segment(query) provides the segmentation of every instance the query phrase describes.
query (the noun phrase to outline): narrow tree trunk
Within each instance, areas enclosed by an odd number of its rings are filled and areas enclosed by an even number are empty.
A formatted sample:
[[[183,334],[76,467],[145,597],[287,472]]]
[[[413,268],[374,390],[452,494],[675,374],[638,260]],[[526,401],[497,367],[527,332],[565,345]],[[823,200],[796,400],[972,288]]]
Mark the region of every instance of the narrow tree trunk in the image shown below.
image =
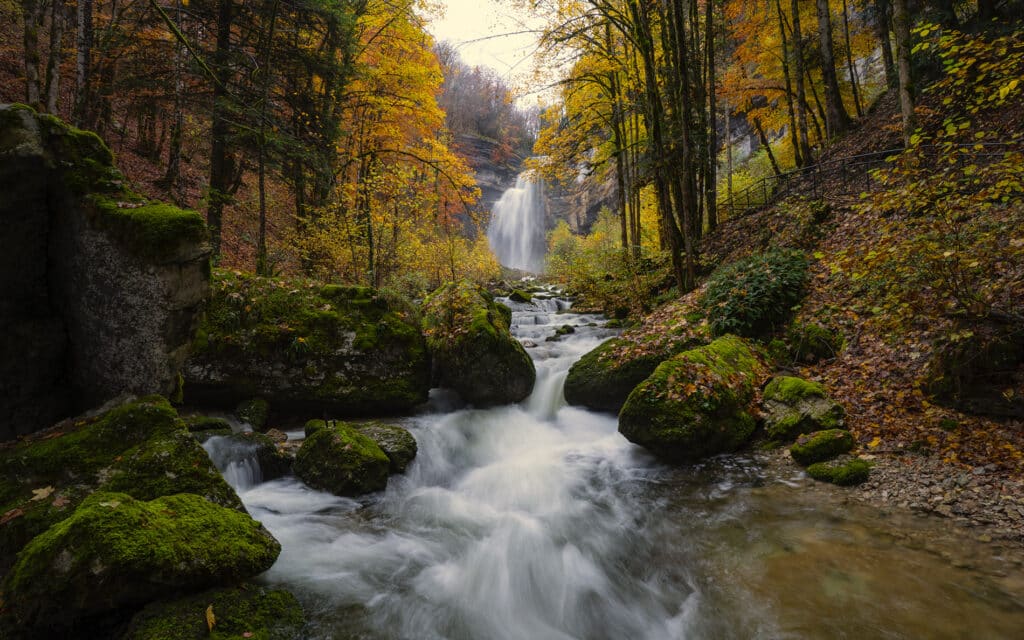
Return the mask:
[[[800,168],[804,164],[801,152],[796,114],[789,62],[793,58],[788,40],[781,0],[774,0],[778,16],[778,21],[782,52],[781,58],[785,89],[785,97],[789,122],[789,134],[794,156],[795,165]],[[731,150],[730,152],[730,200],[731,196]]]
[[[896,37],[897,53],[897,60],[899,75],[899,88],[904,144],[909,146],[911,137],[916,126],[916,120],[914,112],[914,84],[911,63],[910,18],[907,8],[907,0],[893,0],[894,17],[894,29]]]
[[[259,115],[258,181],[259,214],[256,259],[256,271],[258,275],[270,276],[267,242],[267,212],[265,176],[266,170],[266,144],[267,112],[272,74],[271,73],[272,54],[278,9],[280,4],[279,0],[272,0],[267,38],[264,44],[263,77],[263,84]]]
[[[229,0],[218,0],[217,9],[217,23],[216,48],[214,54],[214,71],[216,78],[214,83],[211,131],[211,150],[207,221],[209,228],[214,261],[219,260],[221,247],[223,210],[228,200],[229,180],[229,159],[228,138],[230,134],[230,126],[227,119],[227,85],[230,73],[229,64],[231,41],[231,30],[233,15],[233,2]]]
[[[43,20],[45,13],[45,0],[22,0],[23,16],[24,20],[23,41],[24,54],[23,65],[26,81],[25,99],[27,104],[37,109],[41,107],[41,93],[39,71],[40,60],[39,41],[39,32],[43,25]]]
[[[62,59],[62,42],[67,19],[63,0],[51,0],[50,10],[51,18],[49,55],[47,64],[45,92],[46,100],[46,108],[49,113],[57,113],[60,90],[60,67]]]
[[[794,76],[796,92],[795,105],[801,164],[803,168],[813,163],[808,138],[808,127],[806,109],[806,94],[804,84],[805,68],[801,43],[802,39],[799,12],[799,0],[791,0],[793,41],[792,46]]]
[[[175,73],[174,110],[172,115],[167,168],[161,182],[165,189],[172,192],[175,190],[180,176],[180,166],[183,137],[184,111],[184,78],[186,70],[185,60],[186,52],[184,47],[180,41],[175,45],[174,64]],[[175,20],[178,29],[183,31],[182,26],[182,0],[175,0]]]
[[[891,5],[890,0],[874,0],[874,25],[876,36],[880,44],[887,87],[894,89],[898,88],[899,81],[893,54],[892,44],[890,36],[890,15]]]
[[[856,67],[853,60],[848,15],[847,1],[843,0],[842,4],[843,14],[843,27],[848,70],[855,107],[858,118],[863,118],[863,111],[860,94],[859,81]]]
[[[91,52],[93,40],[93,0],[78,0],[76,10],[76,70],[75,99],[73,111],[73,122],[80,127],[84,126],[87,119],[86,109],[89,102],[91,59]]]
[[[705,20],[706,32],[705,41],[707,72],[708,113],[709,125],[707,132],[708,137],[707,148],[707,173],[706,180],[707,222],[709,231],[713,231],[717,226],[717,148],[718,144],[717,130],[716,85],[714,22],[713,8],[714,4],[711,0],[706,0],[705,7]]]
[[[754,119],[753,123],[762,145],[765,149],[774,173],[777,177],[782,175],[779,165],[771,148],[770,142],[767,137],[759,117]]]
[[[821,63],[826,105],[826,130],[828,137],[832,138],[848,130],[851,122],[842,100],[835,63],[829,0],[816,0],[816,6],[819,30],[819,36]]]

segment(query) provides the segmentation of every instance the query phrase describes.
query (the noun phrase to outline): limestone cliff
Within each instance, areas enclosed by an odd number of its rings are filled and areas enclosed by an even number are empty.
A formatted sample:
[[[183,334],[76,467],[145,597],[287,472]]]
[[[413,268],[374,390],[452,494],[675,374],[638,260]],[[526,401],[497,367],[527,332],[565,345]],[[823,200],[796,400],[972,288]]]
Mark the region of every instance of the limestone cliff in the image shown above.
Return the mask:
[[[99,405],[121,394],[173,393],[209,287],[209,252],[204,221],[199,214],[143,199],[126,188],[109,150],[96,135],[70,127],[56,118],[19,105],[0,105],[0,223],[4,240],[0,260],[0,394],[0,441],[36,430],[73,413]]]

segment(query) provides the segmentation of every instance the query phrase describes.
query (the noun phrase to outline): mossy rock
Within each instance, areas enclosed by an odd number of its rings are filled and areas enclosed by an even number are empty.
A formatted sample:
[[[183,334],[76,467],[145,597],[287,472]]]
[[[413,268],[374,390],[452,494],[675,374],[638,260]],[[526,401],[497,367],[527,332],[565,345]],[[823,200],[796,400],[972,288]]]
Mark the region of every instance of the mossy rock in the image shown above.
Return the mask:
[[[850,432],[842,429],[829,429],[803,435],[798,438],[795,444],[790,447],[791,456],[796,462],[804,466],[833,459],[853,449],[854,445],[854,438]]]
[[[310,437],[313,433],[327,427],[327,421],[322,419],[311,419],[304,424],[304,434],[306,438]]]
[[[398,426],[378,422],[354,424],[358,431],[372,439],[388,457],[390,462],[389,469],[391,473],[403,473],[417,454],[417,442],[408,430]]]
[[[165,495],[187,492],[202,496],[213,503],[239,511],[245,511],[236,493],[222,478],[204,451],[165,399],[157,395],[126,403],[97,415],[63,423],[28,440],[0,449],[0,514],[8,514],[7,521],[0,528],[0,575],[6,572],[18,551],[31,539],[70,514],[83,499],[95,490],[124,492],[138,499],[148,500]]]
[[[266,426],[270,411],[270,405],[265,399],[256,397],[245,400],[238,404],[235,409],[235,415],[242,421],[249,424],[254,431],[262,431]]]
[[[293,467],[295,474],[310,486],[342,496],[355,496],[381,490],[386,487],[390,461],[382,449],[370,438],[348,423],[332,421],[326,423],[324,427],[315,430],[307,437],[296,455]]]
[[[765,430],[768,437],[774,440],[790,440],[802,434],[817,431],[842,427],[845,413],[842,406],[828,398],[822,385],[795,377],[779,376],[771,380],[765,388],[763,394],[766,413],[765,422]]]
[[[758,356],[745,341],[735,336],[724,336],[705,346],[683,352],[659,365],[652,374],[630,393],[619,415],[619,431],[629,440],[646,448],[657,457],[673,462],[690,461],[737,449],[746,442],[754,431],[756,421],[750,411],[755,392],[766,372]]]
[[[300,640],[305,622],[305,615],[301,606],[290,592],[283,590],[273,590],[257,585],[245,584],[241,586],[214,589],[186,597],[151,604],[135,615],[123,640]],[[213,630],[209,629],[206,616],[207,607],[211,607],[215,620]]]
[[[178,494],[141,502],[126,494],[99,492],[86,499],[72,515],[33,539],[19,554],[17,561],[1,586],[5,596],[5,613],[19,625],[30,628],[62,629],[82,618],[144,603],[181,591],[239,582],[269,569],[280,552],[280,544],[257,522],[244,513],[215,505],[194,494]]]
[[[845,341],[841,333],[835,332],[819,324],[808,322],[794,322],[788,330],[787,335],[790,347],[790,353],[794,361],[812,363],[822,360],[836,357],[842,351]]]
[[[569,370],[564,386],[564,395],[568,403],[599,411],[618,412],[633,389],[654,372],[655,368],[673,354],[656,353],[621,359],[614,357],[614,352],[629,343],[621,338],[612,338],[581,357]]]
[[[299,278],[265,278],[222,270],[214,270],[212,297],[185,370],[185,393],[190,402],[229,407],[253,397],[265,398],[277,413],[354,416],[403,414],[427,399],[430,386],[430,364],[426,344],[415,313],[367,287],[337,285]]]
[[[200,415],[181,416],[187,429],[191,432],[221,431],[224,430],[231,431],[231,426],[229,422],[223,418]]]
[[[530,303],[533,298],[532,294],[522,290],[516,289],[511,292],[512,293],[508,296],[510,301],[521,303]]]
[[[868,479],[870,472],[870,464],[865,460],[854,458],[821,462],[809,465],[806,470],[809,475],[816,480],[830,483],[840,486],[851,486],[863,483]]]
[[[293,457],[268,435],[250,431],[239,433],[231,433],[220,436],[221,440],[204,444],[208,448],[230,447],[227,451],[221,450],[222,454],[227,452],[229,458],[238,458],[254,457],[259,465],[261,481],[269,481],[282,477],[291,473]]]
[[[485,290],[467,281],[446,284],[430,295],[423,303],[423,325],[433,360],[432,380],[436,386],[454,389],[468,402],[478,406],[487,406],[517,402],[527,397],[532,391],[536,376],[534,364],[522,345],[510,333],[511,312],[507,307],[495,302]]]

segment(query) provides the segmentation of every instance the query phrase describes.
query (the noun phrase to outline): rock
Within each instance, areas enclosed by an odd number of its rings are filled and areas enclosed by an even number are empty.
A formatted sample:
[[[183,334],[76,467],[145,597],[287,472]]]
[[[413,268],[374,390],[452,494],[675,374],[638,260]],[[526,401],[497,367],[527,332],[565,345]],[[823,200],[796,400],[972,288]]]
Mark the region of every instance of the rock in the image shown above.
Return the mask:
[[[790,449],[790,454],[795,461],[802,465],[808,465],[829,460],[849,451],[854,447],[854,440],[851,432],[841,429],[830,429],[801,435]]]
[[[301,606],[292,594],[284,590],[271,590],[259,585],[244,584],[238,587],[219,588],[182,598],[152,603],[133,617],[128,631],[121,640],[206,640],[210,638],[257,638],[263,640],[300,640],[306,617]],[[208,629],[205,613],[210,606],[216,622],[213,633]]]
[[[137,605],[184,590],[235,583],[270,569],[281,549],[277,541],[257,522],[244,513],[221,507],[193,494],[168,495],[151,501],[139,501],[124,493],[95,493],[82,503],[72,515],[33,539],[22,551],[2,586],[5,597],[5,612],[19,626],[52,629],[66,628],[81,618]]]
[[[258,396],[267,400],[275,411],[314,415],[323,413],[348,416],[403,413],[426,400],[430,385],[428,352],[414,310],[383,298],[367,287],[330,285],[310,280],[265,278],[224,271],[215,271],[213,297],[195,343],[195,352],[185,365],[185,393],[189,401],[229,407],[242,400]]]
[[[234,411],[235,415],[243,422],[248,424],[256,431],[262,431],[266,425],[270,410],[270,405],[265,399],[257,397],[245,400],[238,404]]]
[[[765,427],[768,437],[774,440],[791,440],[801,434],[822,430],[842,427],[845,413],[841,405],[827,398],[824,388],[820,384],[789,376],[780,376],[772,379],[764,389]]]
[[[816,480],[830,483],[841,486],[850,486],[863,483],[868,479],[870,472],[870,464],[864,460],[854,458],[850,459],[819,462],[809,465],[806,470],[809,475]]]
[[[520,303],[527,303],[531,302],[533,297],[530,293],[518,289],[514,289],[508,297],[512,301]]]
[[[362,423],[353,425],[359,432],[369,437],[378,445],[388,458],[390,462],[389,469],[391,473],[404,473],[407,467],[417,455],[417,444],[415,439],[409,431],[401,427],[377,422],[372,423]]]
[[[484,289],[464,280],[442,286],[423,302],[423,324],[433,359],[433,385],[455,390],[466,401],[480,407],[517,402],[527,397],[532,391],[536,376],[534,365],[524,348],[509,332],[511,312],[506,306],[495,302]]]
[[[629,440],[646,448],[657,457],[670,461],[690,461],[736,449],[746,442],[754,430],[756,421],[750,411],[756,388],[766,372],[758,357],[742,339],[735,336],[724,336],[705,346],[686,351],[664,362],[630,393],[619,415],[619,431]]]
[[[787,338],[789,345],[789,352],[794,362],[803,362],[812,363],[826,359],[834,358],[842,351],[845,341],[841,333],[835,332],[819,324],[808,322],[794,322],[787,332]]]
[[[268,435],[255,432],[241,432],[222,436],[222,440],[212,443],[208,443],[206,447],[229,447],[233,448],[235,459],[243,459],[250,456],[255,457],[259,465],[261,481],[270,481],[290,474],[292,469],[293,456]]]
[[[187,429],[191,432],[196,432],[219,431],[224,430],[231,431],[231,426],[229,422],[223,418],[201,415],[190,415],[181,417]]]
[[[361,433],[350,423],[331,421],[312,431],[307,437],[296,455],[293,467],[296,475],[312,487],[342,496],[354,496],[381,490],[386,487],[390,462],[388,457],[372,439]]]
[[[0,526],[0,575],[6,572],[18,551],[30,540],[70,514],[90,492],[97,490],[123,492],[141,500],[150,500],[161,496],[186,492],[196,494],[215,504],[243,512],[243,507],[236,493],[223,479],[207,455],[164,398],[148,397],[123,404],[101,414],[62,423],[37,437],[0,450],[0,514],[21,513]],[[40,488],[47,492],[40,500]]]
[[[583,356],[570,368],[564,386],[564,394],[567,402],[599,411],[618,412],[633,389],[650,375],[670,354],[659,352],[638,357],[616,358],[614,354],[616,350],[628,344],[625,340],[618,338],[611,338]]]
[[[19,356],[0,358],[0,442],[41,428],[124,394],[173,393],[209,288],[209,250],[205,223],[199,213],[148,201],[127,189],[109,150],[97,136],[20,105],[0,105],[0,218],[4,225],[4,247],[0,263],[0,352]]]
[[[271,439],[271,441],[278,444],[283,443],[287,441],[288,437],[286,433],[277,429],[272,428],[266,431],[264,435]]]

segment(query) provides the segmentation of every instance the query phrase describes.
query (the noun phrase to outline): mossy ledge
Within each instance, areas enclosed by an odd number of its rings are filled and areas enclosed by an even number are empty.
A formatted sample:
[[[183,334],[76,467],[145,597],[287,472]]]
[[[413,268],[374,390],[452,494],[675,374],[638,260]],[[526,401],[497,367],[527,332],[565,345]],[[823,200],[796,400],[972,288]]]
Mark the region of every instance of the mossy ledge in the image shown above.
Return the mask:
[[[87,199],[95,224],[107,232],[132,253],[143,258],[167,259],[176,255],[182,245],[192,246],[204,243],[208,240],[208,231],[203,217],[195,211],[181,208],[166,203],[140,201],[133,194],[125,193],[118,198],[92,193]]]

